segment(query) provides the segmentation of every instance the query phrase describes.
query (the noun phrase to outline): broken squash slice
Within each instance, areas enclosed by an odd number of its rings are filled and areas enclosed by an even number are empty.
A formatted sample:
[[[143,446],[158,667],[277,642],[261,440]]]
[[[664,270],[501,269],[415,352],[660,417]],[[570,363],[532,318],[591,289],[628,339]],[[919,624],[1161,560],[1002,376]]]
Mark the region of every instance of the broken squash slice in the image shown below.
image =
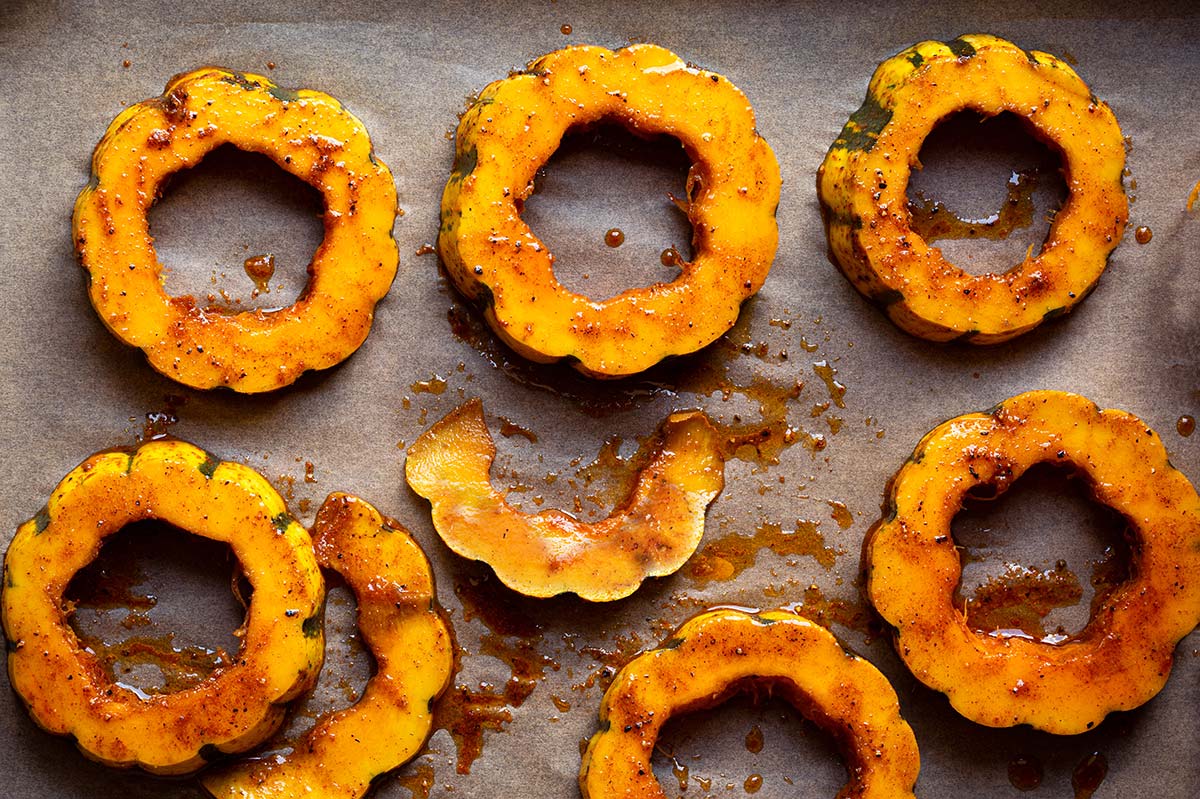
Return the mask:
[[[590,601],[609,601],[631,595],[646,578],[674,573],[692,555],[702,538],[706,508],[724,486],[720,436],[701,411],[671,414],[659,431],[657,445],[649,462],[639,471],[634,488],[624,504],[604,520],[587,524],[557,509],[527,515],[513,508],[490,483],[489,473],[496,450],[484,420],[482,403],[477,399],[464,404],[430,428],[409,448],[405,474],[411,488],[431,502],[434,527],[449,547],[462,556],[487,562],[505,585],[528,596],[547,597],[571,591]]]
[[[365,795],[374,782],[413,757],[426,742],[432,727],[432,705],[449,684],[453,663],[451,634],[437,604],[432,571],[421,549],[404,528],[358,497],[334,492],[318,511],[313,536],[320,565],[343,576],[358,601],[358,626],[377,666],[360,699],[350,708],[320,717],[286,755],[248,760],[204,774],[201,783],[217,799],[258,799],[312,796],[327,799],[357,799]]]

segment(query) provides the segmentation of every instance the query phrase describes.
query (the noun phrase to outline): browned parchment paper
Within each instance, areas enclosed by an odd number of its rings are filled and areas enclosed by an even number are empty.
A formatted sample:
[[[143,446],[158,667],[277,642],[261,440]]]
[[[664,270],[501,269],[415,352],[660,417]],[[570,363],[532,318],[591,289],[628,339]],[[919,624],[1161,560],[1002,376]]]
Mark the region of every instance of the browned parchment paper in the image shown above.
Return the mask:
[[[329,490],[356,492],[410,527],[428,552],[465,653],[456,684],[502,697],[516,665],[518,708],[496,698],[498,718],[469,774],[459,774],[455,741],[439,730],[425,753],[377,791],[398,798],[426,779],[434,796],[574,797],[580,740],[593,733],[605,669],[710,604],[822,608],[835,633],[890,676],[922,750],[921,797],[1014,797],[1006,770],[1015,756],[1036,756],[1046,767],[1040,796],[1072,796],[1071,771],[1091,752],[1103,752],[1110,769],[1096,796],[1192,797],[1200,786],[1200,633],[1181,642],[1171,680],[1154,701],[1073,739],[974,726],[910,677],[883,637],[864,627],[856,579],[861,538],[877,516],[884,484],[926,430],[949,417],[1036,387],[1067,389],[1136,413],[1161,433],[1178,468],[1200,480],[1200,437],[1177,434],[1177,417],[1200,412],[1199,217],[1183,205],[1200,172],[1199,17],[1186,4],[964,3],[952,8],[935,4],[539,3],[51,3],[9,0],[0,16],[0,218],[3,222],[0,542],[41,506],[57,481],[91,451],[135,441],[151,413],[177,417],[169,432],[256,467],[278,484],[305,523]],[[579,41],[614,47],[651,40],[730,77],[747,95],[782,165],[781,242],[772,274],[725,343],[638,381],[598,386],[554,370],[528,368],[478,331],[439,276],[436,256],[415,254],[436,235],[438,200],[452,157],[451,132],[467,95],[544,52]],[[270,74],[279,83],[331,92],[362,118],[395,176],[405,214],[396,225],[402,268],[365,346],[346,364],[266,397],[188,391],[159,376],[105,330],[90,307],[71,249],[68,217],[95,142],[122,107],[160,93],[170,75],[207,62]],[[882,59],[919,40],[978,31],[1069,57],[1128,134],[1132,225],[1150,226],[1154,240],[1140,247],[1129,232],[1095,293],[1073,314],[992,350],[934,346],[901,333],[861,299],[828,261],[813,185],[816,167]],[[612,452],[627,457],[671,409],[702,406],[728,424],[757,424],[761,410],[799,432],[777,459],[732,460],[697,561],[615,605],[521,600],[497,585],[487,568],[453,557],[433,534],[426,507],[403,484],[404,450],[428,425],[471,395],[483,397],[501,452],[495,475],[527,509],[580,502],[584,517],[603,515],[616,497]],[[555,158],[527,215],[558,256],[564,281],[593,295],[669,276],[657,254],[688,239],[686,222],[664,196],[681,190],[687,164],[663,145],[595,144],[582,136]],[[151,217],[171,289],[250,300],[242,259],[269,251],[279,263],[266,306],[290,301],[303,285],[304,265],[320,238],[319,199],[259,159],[223,152],[175,183]],[[778,703],[735,702],[672,724],[662,748],[690,771],[684,796],[741,796],[751,775],[762,775],[761,796],[834,795],[844,773],[828,741]],[[964,517],[960,532],[974,556],[966,582],[978,584],[1016,563],[1041,571],[1063,558],[1084,589],[1108,539],[1091,531],[1103,521],[1072,490],[1050,480],[999,508]],[[8,690],[0,692],[0,793],[10,796],[200,796],[194,781],[165,782],[88,763],[70,743],[37,730]],[[229,562],[201,564],[167,546],[145,550],[156,630],[178,630],[175,643],[230,647],[238,609],[225,590]],[[944,136],[922,184],[964,214],[985,217],[1001,205],[1014,152],[970,149]],[[314,711],[347,701],[369,674],[369,661],[351,644],[353,609],[340,588],[331,599],[330,655]],[[696,565],[748,551],[728,541],[774,524],[785,534],[816,528],[826,546],[780,556],[767,547],[733,581],[703,581]],[[1015,260],[1045,229],[1034,225],[999,243],[949,243],[946,249],[979,268]],[[79,622],[124,637],[123,612],[85,610]],[[1079,607],[1051,616],[1051,625],[1080,625]],[[499,436],[502,416],[537,436]],[[665,787],[676,790],[670,758],[655,762]],[[628,237],[617,250],[602,243],[612,226]],[[819,371],[846,388],[835,398]]]

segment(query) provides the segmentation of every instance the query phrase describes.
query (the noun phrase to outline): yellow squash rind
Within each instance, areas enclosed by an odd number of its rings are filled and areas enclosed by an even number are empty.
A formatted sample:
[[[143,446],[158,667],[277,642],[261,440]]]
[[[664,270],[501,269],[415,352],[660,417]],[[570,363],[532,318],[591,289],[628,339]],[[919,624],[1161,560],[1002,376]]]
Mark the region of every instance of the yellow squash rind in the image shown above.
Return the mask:
[[[838,796],[862,799],[912,799],[919,768],[919,752],[911,729],[900,715],[896,694],[884,676],[869,662],[843,650],[829,630],[785,610],[751,613],[730,609],[708,611],[686,623],[660,647],[640,654],[622,668],[605,694],[600,709],[600,731],[593,736],[584,755],[579,778],[582,799],[662,799],[665,795],[654,774],[651,763],[655,745],[664,724],[674,715],[719,704],[748,680],[761,682],[835,737],[846,759],[849,781]]]
[[[60,481],[44,510],[19,527],[5,558],[2,603],[10,681],[37,724],[52,733],[71,735],[85,756],[115,767],[138,766],[159,774],[183,774],[203,766],[212,751],[241,752],[269,737],[283,719],[284,704],[314,684],[324,656],[321,620],[324,586],[308,534],[288,513],[281,497],[262,476],[242,464],[225,462],[183,441],[159,440],[128,451],[108,451],[92,456]],[[129,523],[154,518],[230,546],[253,590],[242,634],[242,646],[230,666],[218,669],[209,679],[188,689],[144,698],[108,679],[95,655],[83,650],[69,623],[63,595],[72,577],[96,557],[105,538]]]
[[[855,113],[831,147],[818,173],[817,184],[831,253],[844,274],[863,295],[882,307],[895,324],[914,335],[934,341],[960,340],[980,345],[1006,341],[1070,310],[1093,289],[1125,229],[1129,208],[1122,181],[1125,153],[1121,131],[1109,106],[1097,99],[1069,65],[1046,53],[1028,52],[996,36],[964,35],[948,43],[924,41],[882,62],[872,78],[864,105]],[[1025,120],[1034,134],[1061,153],[1069,197],[1054,219],[1042,251],[1003,273],[972,275],[945,260],[941,251],[914,232],[906,195],[911,168],[919,168],[920,146],[939,121],[964,109],[991,116],[1010,111]]]
[[[89,298],[106,326],[124,343],[143,349],[152,368],[185,385],[203,389],[226,387],[245,393],[269,391],[290,384],[305,371],[328,368],[344,360],[361,345],[370,330],[375,304],[386,294],[397,271],[398,253],[391,233],[396,213],[396,193],[390,170],[376,158],[363,124],[332,97],[316,91],[284,89],[261,76],[211,66],[173,77],[162,96],[129,107],[115,119],[93,153],[91,180],[76,199],[73,220],[74,243],[89,278]],[[281,309],[234,312],[202,306],[193,296],[168,296],[146,216],[169,174],[197,165],[205,155],[224,143],[271,157],[278,166],[313,186],[323,194],[325,235],[310,264],[308,286],[295,304]]]
[[[286,755],[242,762],[204,774],[201,784],[217,799],[254,799],[304,797],[316,799],[357,799],[365,795],[375,781],[414,757],[428,739],[432,726],[432,705],[448,686],[454,666],[452,637],[438,605],[431,567],[420,547],[404,528],[357,497],[336,492],[328,497],[319,512],[312,532],[320,565],[342,575],[358,600],[358,627],[377,667],[359,699],[351,708],[321,716]]]
[[[569,357],[576,369],[595,377],[617,377],[641,372],[668,356],[693,352],[713,342],[736,322],[742,302],[760,289],[775,255],[778,235],[775,214],[782,180],[774,154],[756,130],[753,111],[744,95],[723,76],[687,65],[670,51],[654,45],[640,44],[614,51],[592,46],[570,46],[537,59],[523,72],[490,84],[482,91],[458,125],[455,164],[443,194],[438,252],[460,292],[481,304],[491,328],[520,355],[543,363]],[[531,192],[536,171],[548,161],[569,129],[601,122],[616,122],[642,135],[666,134],[678,139],[693,162],[688,188],[695,257],[674,281],[629,290],[600,303],[565,289],[553,275],[553,255],[520,218],[521,205]]]
[[[659,442],[649,462],[638,473],[634,487],[626,501],[606,519],[587,524],[555,508],[527,515],[508,505],[503,494],[492,487],[488,474],[497,450],[485,423],[481,401],[473,399],[446,416],[421,436],[408,451],[406,477],[413,490],[431,502],[434,527],[445,543],[460,556],[487,562],[505,585],[528,596],[547,597],[570,592],[590,601],[608,601],[630,596],[647,577],[668,575],[679,569],[695,550],[703,535],[706,508],[723,488],[723,462],[718,434],[701,411],[670,415],[659,432]]]
[[[896,629],[896,648],[914,675],[927,685],[946,694],[957,711],[977,723],[997,727],[1027,724],[1054,734],[1075,734],[1094,727],[1110,712],[1138,707],[1160,692],[1170,673],[1175,644],[1200,623],[1200,499],[1187,479],[1171,465],[1161,439],[1138,418],[1121,410],[1101,410],[1086,398],[1058,391],[1032,391],[1009,399],[988,412],[963,415],[938,426],[922,440],[892,481],[886,518],[869,535],[864,552],[867,594],[877,610]],[[1096,499],[1124,515],[1134,538],[1131,577],[1100,602],[1084,630],[1064,643],[1052,644],[1023,638],[994,636],[974,630],[952,600],[961,576],[960,557],[951,534],[951,521],[974,486],[993,486],[1001,492],[1031,466],[1042,461],[1074,465],[1089,480]]]

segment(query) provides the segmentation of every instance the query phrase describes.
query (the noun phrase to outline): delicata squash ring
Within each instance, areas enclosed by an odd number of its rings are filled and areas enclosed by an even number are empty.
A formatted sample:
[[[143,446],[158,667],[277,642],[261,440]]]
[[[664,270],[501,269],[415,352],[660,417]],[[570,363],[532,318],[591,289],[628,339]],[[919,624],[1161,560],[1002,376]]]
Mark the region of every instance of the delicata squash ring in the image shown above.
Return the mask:
[[[1109,712],[1137,707],[1159,692],[1169,676],[1175,644],[1200,622],[1200,499],[1187,479],[1171,466],[1160,438],[1131,413],[1101,409],[1081,396],[1054,391],[1032,391],[1007,400],[989,412],[968,414],[945,422],[926,436],[892,481],[886,518],[869,535],[865,549],[866,591],[875,608],[896,630],[895,645],[916,678],[947,695],[957,712],[978,723],[999,728],[1024,723],[1055,734],[1075,734],[1094,727]],[[951,520],[974,486],[993,486],[1001,493],[1029,467],[1042,461],[1075,465],[1090,481],[1096,499],[1125,515],[1134,536],[1131,577],[1103,600],[1082,633],[1060,644],[985,634],[972,629],[952,599],[961,575],[960,557],[951,535]]]
[[[129,107],[115,119],[94,151],[91,180],[76,199],[73,221],[74,242],[89,279],[89,298],[107,327],[123,342],[142,349],[155,370],[193,388],[227,387],[246,393],[269,391],[292,383],[303,371],[324,369],[343,361],[361,345],[371,328],[374,306],[387,292],[397,271],[398,255],[391,233],[396,213],[396,193],[390,171],[375,156],[363,124],[332,97],[316,91],[283,89],[262,76],[209,67],[173,77],[162,96]],[[170,297],[166,291],[146,216],[169,174],[198,164],[205,155],[224,143],[269,156],[278,166],[317,188],[323,194],[325,236],[311,263],[308,286],[294,305],[276,310],[232,312],[200,306],[192,296]]]
[[[889,682],[871,663],[843,650],[829,630],[788,611],[771,611],[751,614],[732,609],[717,609],[691,619],[657,649],[644,652],[622,667],[601,702],[599,731],[592,738],[583,757],[579,780],[583,799],[619,797],[662,799],[665,795],[654,774],[651,761],[656,741],[665,723],[673,715],[718,705],[748,681],[761,682],[835,737],[847,761],[849,781],[838,796],[866,799],[911,799],[919,768],[919,754],[912,730],[900,715],[897,697]]]
[[[1046,53],[1023,50],[1010,42],[988,35],[966,35],[947,43],[924,41],[882,62],[871,79],[866,100],[832,145],[818,173],[817,185],[831,252],[844,274],[861,293],[882,307],[895,324],[914,335],[936,341],[956,339],[983,345],[1006,341],[1069,309],[1091,291],[1124,233],[1128,211],[1122,180],[1125,156],[1122,134],[1110,107],[1096,98],[1068,64]],[[920,166],[918,156],[922,143],[940,120],[968,108],[989,117],[1008,111],[1024,119],[1034,134],[1060,151],[1070,196],[1053,221],[1043,249],[1005,273],[973,275],[946,261],[941,252],[913,231],[906,193],[911,169]]]
[[[214,797],[296,797],[311,793],[328,798],[356,799],[365,795],[375,780],[408,761],[424,744],[432,730],[432,703],[447,688],[453,668],[452,638],[436,601],[433,576],[425,554],[403,527],[357,497],[334,492],[319,510],[313,532],[318,560],[322,567],[340,573],[358,598],[359,629],[377,667],[355,706],[320,717],[287,755],[243,762],[203,774],[202,784]]]
[[[313,685],[323,660],[321,612],[325,591],[308,533],[289,515],[281,497],[262,476],[242,464],[223,461],[183,441],[163,440],[147,443],[131,451],[109,451],[92,456],[62,479],[42,511],[19,527],[5,558],[2,603],[10,682],[38,725],[52,733],[70,735],[86,756],[114,767],[138,766],[159,774],[182,774],[199,768],[215,753],[244,751],[268,737],[284,718],[284,704]],[[96,557],[105,538],[128,524],[145,519],[158,519],[201,536],[229,544],[254,590],[242,632],[242,646],[231,664],[189,689],[144,698],[107,678],[96,656],[84,650],[69,624],[62,596],[73,576]]]
[[[423,434],[409,449],[405,475],[414,492],[431,501],[434,527],[445,543],[460,556],[487,562],[505,585],[527,596],[547,597],[571,591],[590,601],[609,601],[631,595],[645,578],[675,573],[691,555],[702,539],[707,506],[723,488],[723,464],[718,433],[701,411],[672,414],[662,426],[651,460],[640,470],[628,499],[606,519],[587,524],[555,508],[527,515],[512,507],[490,483],[489,473],[496,451],[483,416],[482,404],[477,398],[454,410]]]
[[[523,72],[488,85],[457,126],[455,166],[443,193],[438,250],[459,291],[481,305],[492,329],[519,354],[541,363],[569,357],[578,370],[596,377],[616,377],[641,372],[668,356],[693,352],[711,343],[735,323],[742,302],[760,289],[775,255],[778,237],[775,216],[782,181],[774,154],[756,130],[753,112],[745,96],[724,77],[688,65],[663,47],[641,43],[615,52],[592,46],[573,46],[542,56]],[[601,303],[566,290],[553,275],[554,256],[520,218],[522,204],[532,192],[535,173],[550,158],[569,129],[605,121],[620,123],[636,134],[667,134],[679,139],[693,163],[687,190],[696,256],[674,281],[628,290]]]

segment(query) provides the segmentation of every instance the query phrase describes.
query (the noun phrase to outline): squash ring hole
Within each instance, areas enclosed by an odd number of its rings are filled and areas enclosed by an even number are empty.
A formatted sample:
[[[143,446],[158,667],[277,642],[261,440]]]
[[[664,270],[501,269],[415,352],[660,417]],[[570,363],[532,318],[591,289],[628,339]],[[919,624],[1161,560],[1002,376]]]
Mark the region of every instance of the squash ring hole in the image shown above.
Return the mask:
[[[278,310],[295,303],[307,289],[309,281],[308,267],[324,237],[324,199],[318,190],[277,165],[270,157],[226,144],[215,149],[194,166],[172,174],[159,185],[156,200],[147,214],[163,271],[166,291],[174,297],[193,296],[210,310],[232,313],[247,309]]]
[[[951,528],[964,567],[953,599],[956,607],[965,608],[969,625],[979,633],[999,637],[1024,637],[1056,645],[1084,633],[1094,611],[1117,587],[1128,580],[1136,563],[1131,554],[1129,522],[1117,511],[1095,500],[1086,477],[1071,464],[1042,463],[1034,465],[1009,486],[982,483],[970,491]]]
[[[849,779],[845,749],[835,736],[813,719],[811,706],[802,710],[784,698],[785,693],[798,690],[777,680],[741,681],[710,706],[692,709],[673,715],[660,734],[651,763],[667,797],[688,797],[699,790],[702,796],[722,790],[728,783],[751,794],[763,788],[766,795],[787,794],[811,796],[834,796]],[[786,765],[779,766],[778,752],[787,751]]]
[[[86,650],[94,654],[109,680],[144,697],[184,690],[202,682],[231,663],[242,645],[237,631],[245,621],[245,610],[238,597],[223,588],[230,585],[230,574],[241,570],[228,545],[192,534],[165,522],[153,519],[130,523],[104,541],[99,556],[74,576],[63,595],[70,625]],[[201,609],[189,597],[206,597]]]
[[[639,136],[613,120],[603,120],[599,123],[570,129],[551,158],[536,173],[532,194],[517,206],[524,220],[555,256],[554,275],[565,288],[596,301],[606,300],[628,289],[673,282],[680,274],[680,263],[691,260],[693,231],[687,212],[690,190],[696,192],[692,162],[678,140],[668,135]],[[678,257],[663,256],[671,249]],[[609,241],[610,230],[618,233]]]
[[[940,121],[922,144],[918,160],[924,167],[911,172],[907,194],[913,230],[928,242],[940,248],[947,259],[969,274],[1005,273],[1020,266],[1027,252],[1040,256],[1055,217],[1068,196],[1061,151],[1053,142],[1043,139],[1025,119],[1008,111],[989,117],[973,110],[963,110]]]

